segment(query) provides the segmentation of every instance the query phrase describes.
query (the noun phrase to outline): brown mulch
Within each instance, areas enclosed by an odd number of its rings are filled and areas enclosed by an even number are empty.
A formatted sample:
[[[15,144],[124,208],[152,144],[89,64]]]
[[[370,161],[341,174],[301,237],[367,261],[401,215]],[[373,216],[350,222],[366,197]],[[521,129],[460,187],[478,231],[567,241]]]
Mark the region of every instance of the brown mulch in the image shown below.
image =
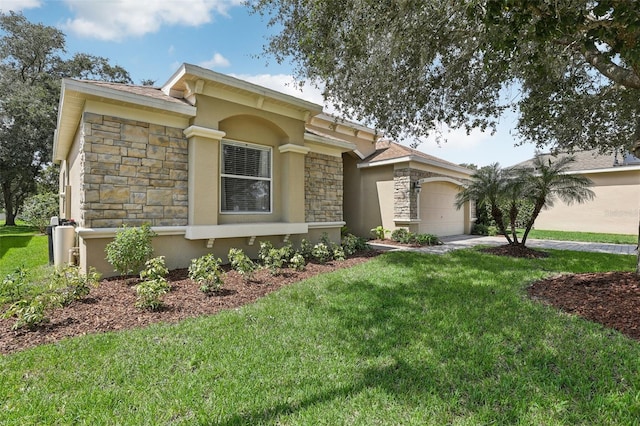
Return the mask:
[[[323,264],[309,263],[303,272],[286,269],[281,274],[273,276],[268,270],[258,270],[252,280],[247,282],[236,272],[227,270],[223,287],[219,292],[208,296],[199,290],[199,286],[188,278],[187,269],[172,270],[167,278],[172,290],[163,297],[164,306],[161,310],[154,312],[135,308],[136,296],[134,287],[137,283],[135,278],[124,280],[120,278],[102,280],[97,287],[92,288],[89,295],[61,309],[57,309],[49,313],[49,322],[32,330],[10,330],[16,319],[0,319],[0,354],[12,353],[42,344],[55,342],[65,338],[82,335],[143,327],[155,323],[175,323],[183,319],[214,314],[223,310],[233,309],[254,301],[289,284],[323,273],[356,265],[365,262],[378,255],[379,251],[369,251],[342,261],[334,261]]]
[[[518,245],[511,245],[507,244],[502,246],[490,247],[482,249],[480,250],[483,252],[500,256],[506,256],[520,258],[545,258],[549,256],[546,252],[536,250]]]
[[[607,272],[605,273],[590,273],[563,275],[539,281],[530,286],[528,290],[530,297],[558,308],[567,313],[578,315],[587,319],[617,330],[629,337],[640,341],[640,277],[633,272]]]
[[[214,314],[221,311],[235,308],[254,301],[286,285],[320,274],[366,262],[381,252],[372,251],[342,261],[323,264],[310,263],[303,272],[288,270],[274,277],[266,270],[258,271],[251,282],[246,282],[234,271],[227,271],[223,290],[209,297],[201,292],[196,284],[188,278],[186,269],[172,271],[168,278],[171,284],[171,291],[164,296],[165,307],[158,312],[144,311],[135,307],[135,280],[126,281],[120,278],[103,280],[88,296],[64,308],[51,312],[48,323],[33,330],[11,330],[14,319],[0,319],[0,353],[5,354],[79,335],[137,328],[160,322],[174,323],[187,318]],[[528,292],[532,298],[615,329],[636,340],[640,340],[640,278],[631,272],[609,272],[566,275],[558,276],[536,282],[529,287]],[[482,249],[493,254],[520,257],[546,257],[546,253],[534,250],[516,250],[502,246]]]

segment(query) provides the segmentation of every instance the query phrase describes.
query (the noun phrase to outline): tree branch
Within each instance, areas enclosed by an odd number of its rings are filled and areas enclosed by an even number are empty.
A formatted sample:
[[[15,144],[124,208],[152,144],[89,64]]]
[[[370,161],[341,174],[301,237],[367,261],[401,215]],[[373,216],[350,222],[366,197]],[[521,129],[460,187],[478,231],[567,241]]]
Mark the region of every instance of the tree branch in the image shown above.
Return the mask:
[[[608,57],[597,49],[593,42],[588,45],[585,45],[582,52],[587,62],[599,71],[600,73],[614,82],[627,88],[636,89],[640,89],[640,76],[633,71],[620,66],[616,64]]]

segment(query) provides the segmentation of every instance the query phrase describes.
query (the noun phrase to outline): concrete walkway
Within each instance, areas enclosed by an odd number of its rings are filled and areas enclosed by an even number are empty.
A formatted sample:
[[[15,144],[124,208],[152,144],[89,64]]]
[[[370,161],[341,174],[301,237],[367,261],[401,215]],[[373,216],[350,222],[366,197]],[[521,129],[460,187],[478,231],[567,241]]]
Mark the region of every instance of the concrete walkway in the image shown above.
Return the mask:
[[[444,245],[434,246],[428,246],[417,248],[395,246],[379,244],[371,244],[376,248],[390,250],[408,250],[429,253],[442,254],[453,250],[467,248],[480,245],[493,246],[503,245],[508,242],[503,236],[497,237],[466,235],[458,235],[440,238]],[[530,248],[566,250],[618,254],[637,255],[636,245],[630,244],[616,244],[563,241],[532,239],[527,239],[526,246]]]

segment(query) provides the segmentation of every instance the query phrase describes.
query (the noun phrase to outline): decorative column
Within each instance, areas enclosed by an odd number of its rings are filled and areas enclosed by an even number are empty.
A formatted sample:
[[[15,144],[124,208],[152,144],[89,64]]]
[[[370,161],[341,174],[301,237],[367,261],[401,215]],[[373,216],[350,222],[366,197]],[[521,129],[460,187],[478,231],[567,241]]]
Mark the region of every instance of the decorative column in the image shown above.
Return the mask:
[[[282,217],[284,222],[293,223],[300,223],[305,221],[305,155],[310,152],[310,148],[294,144],[287,144],[278,147],[281,157],[282,170],[281,171],[282,199]]]
[[[183,131],[188,140],[188,194],[189,206],[188,221],[189,225],[217,225],[219,209],[220,155],[220,142],[226,133],[218,130],[197,126],[191,126]]]

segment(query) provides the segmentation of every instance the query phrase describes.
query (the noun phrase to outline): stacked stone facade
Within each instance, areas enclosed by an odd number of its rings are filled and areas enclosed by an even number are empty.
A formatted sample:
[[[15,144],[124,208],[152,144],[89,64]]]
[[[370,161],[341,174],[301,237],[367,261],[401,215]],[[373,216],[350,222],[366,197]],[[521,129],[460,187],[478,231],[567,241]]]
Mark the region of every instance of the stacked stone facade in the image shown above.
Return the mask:
[[[188,225],[188,153],[187,142],[181,129],[89,113],[84,113],[83,118],[80,153],[81,169],[81,182],[80,195],[81,213],[80,222],[82,226],[90,228],[105,228],[118,227],[123,224],[138,226],[147,223],[153,226],[175,226]]]
[[[305,220],[308,222],[337,222],[343,220],[343,164],[341,158],[317,153],[310,153],[305,156]]]
[[[414,169],[408,167],[394,170],[394,220],[407,221],[418,220],[419,216],[418,207],[418,201],[419,193],[411,189],[414,183],[426,178],[435,177],[447,177],[446,175]]]

